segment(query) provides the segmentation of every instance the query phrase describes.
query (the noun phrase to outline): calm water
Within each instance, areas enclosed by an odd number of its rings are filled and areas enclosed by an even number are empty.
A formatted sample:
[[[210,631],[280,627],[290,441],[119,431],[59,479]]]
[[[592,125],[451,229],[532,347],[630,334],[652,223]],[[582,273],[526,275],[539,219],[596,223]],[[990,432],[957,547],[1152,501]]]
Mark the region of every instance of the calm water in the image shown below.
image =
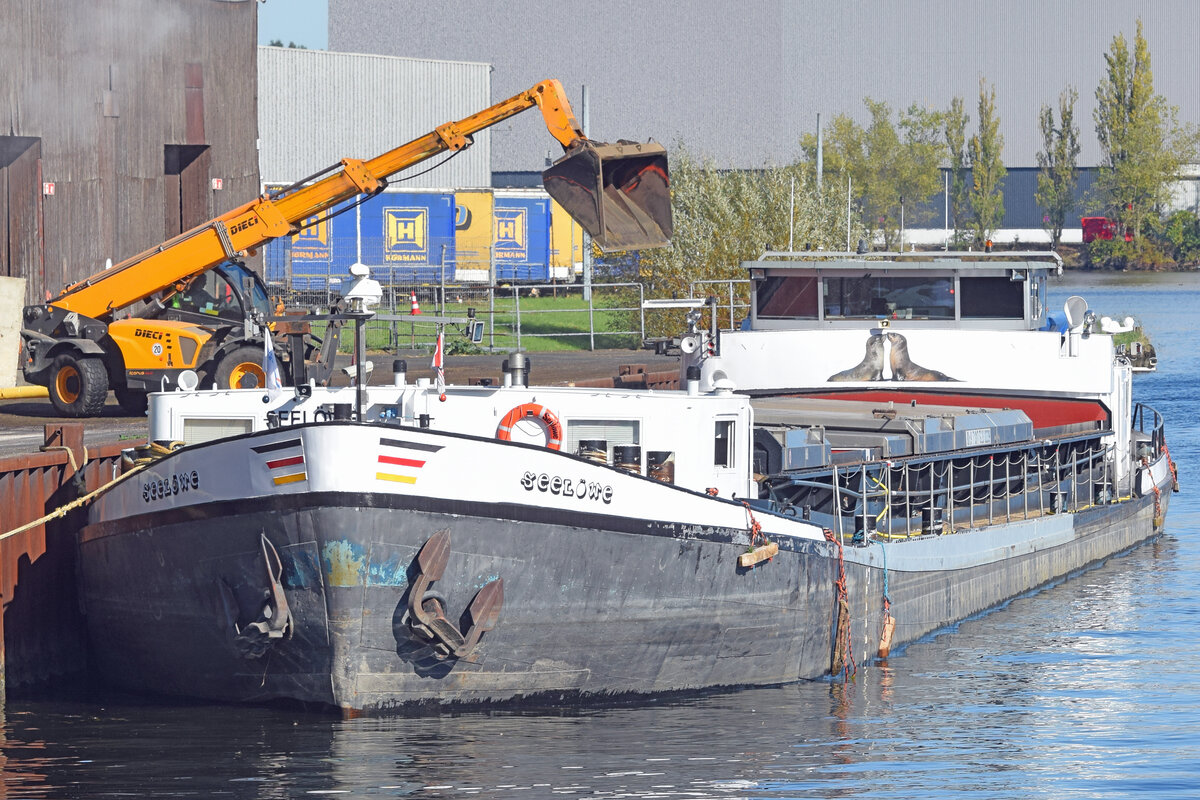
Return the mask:
[[[1200,465],[1200,435],[1193,423],[1200,354],[1192,342],[1191,321],[1200,311],[1200,275],[1073,279],[1055,284],[1051,296],[1058,307],[1069,294],[1080,293],[1102,314],[1139,316],[1159,351],[1160,372],[1135,378],[1135,395],[1164,411],[1184,491],[1173,497],[1165,535],[1108,563],[909,647],[884,665],[862,669],[853,684],[813,683],[566,716],[483,716],[345,721],[290,712],[201,706],[178,708],[112,703],[9,703],[0,719],[1,765],[7,797],[190,797],[287,798],[306,796],[520,797],[749,798],[1107,798],[1200,798]]]

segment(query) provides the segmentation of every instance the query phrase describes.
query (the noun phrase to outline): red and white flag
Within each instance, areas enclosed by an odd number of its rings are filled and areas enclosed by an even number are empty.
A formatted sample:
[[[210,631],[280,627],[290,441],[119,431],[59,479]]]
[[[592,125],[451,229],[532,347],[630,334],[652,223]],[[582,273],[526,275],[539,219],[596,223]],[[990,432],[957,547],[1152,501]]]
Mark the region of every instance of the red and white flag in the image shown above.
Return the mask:
[[[435,352],[431,366],[436,369],[436,385],[440,401],[446,402],[444,368],[444,326],[439,324],[437,328],[437,339]]]

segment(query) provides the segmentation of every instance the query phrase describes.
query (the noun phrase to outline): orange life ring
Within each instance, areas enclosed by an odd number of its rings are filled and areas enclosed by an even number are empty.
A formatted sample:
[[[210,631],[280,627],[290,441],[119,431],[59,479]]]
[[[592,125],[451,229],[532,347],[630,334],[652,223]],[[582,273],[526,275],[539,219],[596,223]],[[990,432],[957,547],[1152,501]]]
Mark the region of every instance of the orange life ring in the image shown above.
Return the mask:
[[[507,441],[511,439],[513,426],[519,421],[528,417],[533,417],[541,421],[547,431],[547,448],[553,450],[560,450],[562,441],[562,426],[557,416],[550,410],[538,404],[532,403],[526,403],[515,407],[507,413],[501,421],[497,433],[497,439]]]

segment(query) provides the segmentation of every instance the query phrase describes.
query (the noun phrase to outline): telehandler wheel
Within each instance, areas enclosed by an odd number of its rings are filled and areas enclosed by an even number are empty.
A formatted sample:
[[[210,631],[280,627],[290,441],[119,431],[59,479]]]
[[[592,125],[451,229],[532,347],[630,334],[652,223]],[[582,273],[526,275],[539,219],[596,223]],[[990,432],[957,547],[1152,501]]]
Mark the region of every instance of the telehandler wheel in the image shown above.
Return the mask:
[[[121,408],[127,415],[134,416],[144,415],[148,407],[148,396],[145,391],[123,387],[116,387],[113,392]]]
[[[51,402],[60,414],[71,417],[88,417],[99,416],[103,409],[109,388],[108,374],[102,362],[96,358],[84,358],[75,353],[65,353],[56,357],[51,367],[51,380],[48,387]]]
[[[230,352],[221,359],[216,370],[215,377],[218,388],[266,388],[266,377],[262,365],[263,349],[250,346],[242,346]]]

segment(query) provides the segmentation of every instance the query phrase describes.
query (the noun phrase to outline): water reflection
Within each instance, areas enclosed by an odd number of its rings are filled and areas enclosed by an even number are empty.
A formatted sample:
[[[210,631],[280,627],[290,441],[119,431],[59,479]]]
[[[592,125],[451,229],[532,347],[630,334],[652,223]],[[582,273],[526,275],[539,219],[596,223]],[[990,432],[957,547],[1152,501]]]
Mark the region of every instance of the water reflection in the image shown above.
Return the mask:
[[[1181,755],[1199,755],[1184,719],[1200,706],[1194,695],[1200,682],[1190,661],[1171,657],[1180,643],[1165,632],[1161,613],[1190,614],[1181,595],[1179,541],[1168,536],[1049,590],[1015,600],[1006,608],[915,644],[885,664],[867,666],[850,684],[820,682],[710,696],[677,703],[539,716],[509,714],[344,720],[273,710],[194,706],[10,704],[2,724],[5,784],[9,797],[119,796],[191,797],[212,795],[269,800],[310,795],[449,797],[481,795],[640,797],[830,797],[1027,796],[1046,778],[1081,796],[1140,776],[1137,764],[1168,742]]]

